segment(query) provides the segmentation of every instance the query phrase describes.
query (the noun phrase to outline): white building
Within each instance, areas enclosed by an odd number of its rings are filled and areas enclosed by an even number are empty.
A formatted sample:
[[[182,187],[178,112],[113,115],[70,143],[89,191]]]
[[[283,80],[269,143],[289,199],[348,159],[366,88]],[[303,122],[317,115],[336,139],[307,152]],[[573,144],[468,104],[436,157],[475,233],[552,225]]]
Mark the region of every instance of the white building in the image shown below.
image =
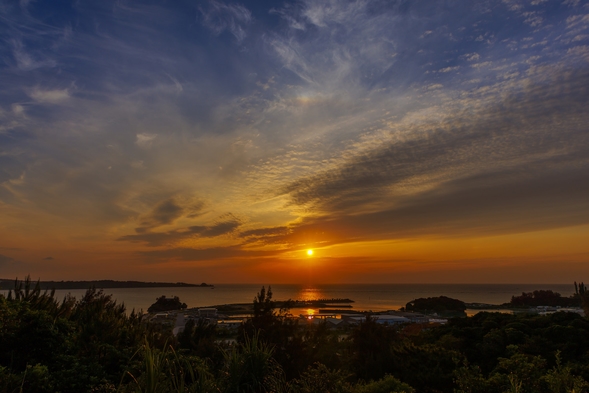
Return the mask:
[[[198,315],[200,318],[204,318],[215,319],[218,317],[217,309],[215,308],[199,308],[198,311]]]

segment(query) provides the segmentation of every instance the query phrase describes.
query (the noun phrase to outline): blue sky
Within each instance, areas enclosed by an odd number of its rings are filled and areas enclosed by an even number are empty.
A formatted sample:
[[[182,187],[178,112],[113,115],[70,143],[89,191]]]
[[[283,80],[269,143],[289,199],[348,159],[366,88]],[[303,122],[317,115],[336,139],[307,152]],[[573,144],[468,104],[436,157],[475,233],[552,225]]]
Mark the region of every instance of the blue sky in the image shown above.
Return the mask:
[[[314,266],[341,271],[335,281],[502,281],[505,265],[520,273],[509,280],[568,281],[585,272],[589,250],[581,239],[589,233],[589,5],[576,0],[488,1],[173,1],[20,1],[0,1],[0,261],[0,276],[31,274],[43,278],[124,278],[226,281],[299,280],[295,268],[307,248],[315,248]],[[502,250],[460,253],[473,240]],[[522,275],[532,266],[542,266],[532,279]]]

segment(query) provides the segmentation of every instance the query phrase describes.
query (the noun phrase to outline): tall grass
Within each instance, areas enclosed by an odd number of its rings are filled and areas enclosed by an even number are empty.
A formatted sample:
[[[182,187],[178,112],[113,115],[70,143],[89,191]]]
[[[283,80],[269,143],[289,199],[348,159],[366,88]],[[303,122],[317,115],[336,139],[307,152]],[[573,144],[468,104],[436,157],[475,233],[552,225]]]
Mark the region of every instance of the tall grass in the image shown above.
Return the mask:
[[[134,382],[133,392],[140,393],[206,393],[218,391],[213,377],[204,361],[200,358],[185,356],[179,356],[172,346],[166,344],[163,350],[151,348],[146,340],[140,353],[142,360],[140,373],[136,376],[131,372],[126,372]],[[128,392],[128,386],[121,385],[119,391]]]
[[[152,393],[253,393],[282,392],[287,390],[284,375],[281,368],[273,358],[273,347],[260,340],[257,334],[250,338],[247,338],[243,344],[234,347],[224,353],[224,365],[217,378],[211,373],[204,360],[197,357],[178,354],[171,345],[165,345],[162,351],[151,347],[147,341],[143,345],[137,356],[141,358],[140,367],[134,373],[128,370],[127,375],[131,378],[132,384],[120,384],[119,392]]]
[[[225,393],[256,393],[276,391],[278,386],[284,385],[284,375],[281,368],[272,356],[274,351],[272,346],[260,340],[259,333],[250,338],[247,336],[244,343],[225,352],[225,364],[222,376],[222,391]]]

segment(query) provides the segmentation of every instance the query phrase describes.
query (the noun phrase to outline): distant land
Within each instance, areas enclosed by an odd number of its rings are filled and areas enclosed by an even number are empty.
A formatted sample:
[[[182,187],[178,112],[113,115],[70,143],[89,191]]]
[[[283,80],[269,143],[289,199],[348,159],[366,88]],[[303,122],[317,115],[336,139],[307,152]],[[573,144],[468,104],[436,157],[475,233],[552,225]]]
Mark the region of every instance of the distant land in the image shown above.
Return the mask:
[[[69,289],[87,289],[94,287],[99,289],[116,288],[148,288],[171,287],[215,287],[207,283],[193,284],[181,282],[174,283],[158,282],[123,281],[107,280],[94,280],[92,281],[39,281],[41,289],[54,289],[58,290]],[[0,279],[0,290],[9,290],[14,288],[15,279]],[[36,284],[35,280],[32,284]],[[18,280],[21,282],[24,280]]]

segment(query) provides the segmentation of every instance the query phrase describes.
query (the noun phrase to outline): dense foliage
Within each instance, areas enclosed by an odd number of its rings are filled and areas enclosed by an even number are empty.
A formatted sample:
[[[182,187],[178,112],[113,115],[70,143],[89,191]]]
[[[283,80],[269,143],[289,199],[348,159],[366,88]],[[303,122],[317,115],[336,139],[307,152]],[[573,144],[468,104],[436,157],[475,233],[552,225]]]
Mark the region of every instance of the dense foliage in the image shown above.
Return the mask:
[[[511,307],[527,307],[548,306],[557,307],[555,306],[563,307],[580,306],[581,302],[579,296],[562,297],[560,293],[549,290],[537,290],[527,293],[523,292],[521,296],[513,296],[509,304]]]
[[[100,291],[89,290],[82,299],[66,298],[58,302],[52,292],[43,292],[27,280],[6,297],[0,295],[0,393],[25,392],[203,392],[350,393],[433,392],[474,393],[509,392],[534,393],[589,392],[589,320],[572,313],[556,313],[548,316],[481,313],[469,318],[453,318],[448,324],[439,326],[410,324],[396,327],[381,325],[369,317],[358,326],[340,330],[328,328],[326,324],[309,324],[288,318],[285,311],[275,311],[271,289],[260,291],[254,301],[254,315],[239,330],[236,342],[225,341],[217,327],[203,322],[189,322],[185,330],[176,337],[160,325],[147,323],[143,316],[125,312],[124,307]]]
[[[53,292],[41,291],[39,285],[33,286],[29,279],[17,284],[7,297],[0,296],[0,386],[0,392],[11,392],[20,390],[27,392],[82,392],[103,386],[109,386],[119,381],[127,369],[136,351],[147,339],[152,345],[162,346],[165,341],[165,334],[156,330],[156,326],[144,323],[142,316],[133,312],[127,315],[124,306],[118,304],[102,292],[91,288],[79,301],[69,296],[58,302]]]
[[[574,284],[575,289],[575,293],[568,297],[563,297],[560,293],[549,290],[536,290],[532,292],[523,292],[521,296],[513,296],[510,302],[504,305],[513,308],[520,307],[525,308],[542,306],[559,307],[577,307],[589,305],[588,299],[589,293],[583,282],[578,283],[576,281]]]

